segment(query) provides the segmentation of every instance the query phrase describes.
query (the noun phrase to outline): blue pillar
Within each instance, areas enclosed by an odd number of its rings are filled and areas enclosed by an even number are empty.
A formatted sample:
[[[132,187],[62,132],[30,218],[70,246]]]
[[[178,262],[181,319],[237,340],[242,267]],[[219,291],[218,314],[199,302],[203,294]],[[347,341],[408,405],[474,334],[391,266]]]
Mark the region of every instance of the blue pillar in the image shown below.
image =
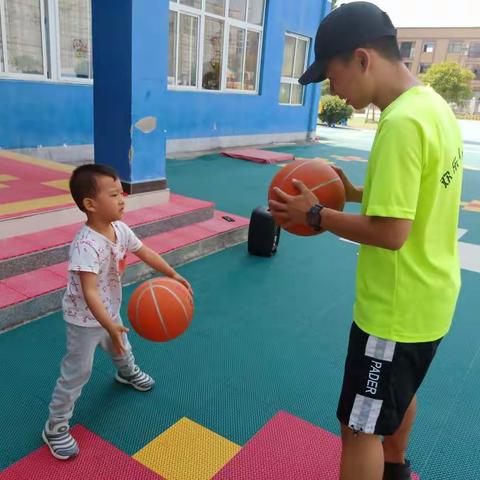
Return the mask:
[[[309,123],[308,128],[309,136],[315,137],[316,133],[318,117],[318,111],[319,103],[321,95],[321,89],[320,85],[311,85],[307,88],[311,90],[310,105],[310,112]],[[332,3],[331,0],[322,0],[321,13],[319,20],[319,24],[330,12]],[[314,52],[315,36],[314,34],[310,48],[310,56],[308,64],[309,66],[315,59]]]
[[[168,52],[168,2],[154,0],[93,0],[94,111],[94,130],[95,162],[112,165],[118,172],[126,190],[131,193],[154,190],[166,187],[165,161],[166,143],[164,130],[159,128],[161,112],[158,101],[162,92],[166,91]]]

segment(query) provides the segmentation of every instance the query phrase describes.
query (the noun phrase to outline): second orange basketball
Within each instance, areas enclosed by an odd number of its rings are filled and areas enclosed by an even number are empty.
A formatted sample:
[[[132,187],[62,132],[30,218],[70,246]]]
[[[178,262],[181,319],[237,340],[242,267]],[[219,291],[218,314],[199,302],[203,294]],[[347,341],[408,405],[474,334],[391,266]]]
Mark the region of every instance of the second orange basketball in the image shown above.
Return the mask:
[[[344,207],[345,203],[345,190],[342,182],[335,170],[322,160],[297,160],[283,168],[276,174],[271,183],[268,194],[269,200],[279,200],[273,188],[278,187],[286,193],[290,195],[298,195],[299,193],[293,184],[291,180],[296,179],[304,183],[316,196],[321,204],[326,207],[341,211]],[[314,235],[322,232],[317,232],[305,225],[295,225],[286,229],[291,233],[302,236],[307,236]]]

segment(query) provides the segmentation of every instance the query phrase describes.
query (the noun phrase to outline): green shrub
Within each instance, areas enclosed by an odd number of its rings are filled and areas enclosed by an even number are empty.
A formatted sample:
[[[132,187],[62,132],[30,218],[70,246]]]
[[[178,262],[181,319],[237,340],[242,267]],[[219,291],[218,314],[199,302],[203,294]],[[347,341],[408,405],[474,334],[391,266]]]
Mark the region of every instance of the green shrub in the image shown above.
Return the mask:
[[[330,126],[333,125],[346,122],[352,115],[354,110],[351,106],[346,104],[346,101],[337,96],[326,95],[321,98],[320,105],[320,111],[319,116],[320,120]]]

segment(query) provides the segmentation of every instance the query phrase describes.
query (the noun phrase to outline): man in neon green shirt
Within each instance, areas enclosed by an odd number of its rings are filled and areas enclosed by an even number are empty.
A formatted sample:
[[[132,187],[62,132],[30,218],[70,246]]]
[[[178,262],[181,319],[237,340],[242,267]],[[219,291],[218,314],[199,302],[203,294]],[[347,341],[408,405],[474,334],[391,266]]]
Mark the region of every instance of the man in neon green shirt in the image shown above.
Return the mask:
[[[343,383],[337,414],[341,423],[342,443],[341,480],[405,480],[411,478],[410,466],[405,456],[416,408],[416,393],[426,374],[440,341],[449,330],[460,287],[460,272],[457,245],[457,233],[462,177],[462,140],[456,119],[445,101],[431,89],[421,84],[403,64],[396,40],[396,32],[387,14],[368,2],[355,2],[343,5],[328,15],[318,29],[315,47],[316,60],[299,80],[304,84],[322,81],[329,77],[332,90],[356,108],[363,108],[372,103],[383,110],[372,149],[363,188],[353,186],[341,169],[336,168],[345,186],[347,201],[360,202],[362,207],[360,216],[324,208],[302,182],[296,182],[300,195],[290,196],[277,189],[280,202],[271,201],[270,207],[276,220],[283,225],[306,224],[315,229],[323,229],[361,244],[357,269],[356,297]]]

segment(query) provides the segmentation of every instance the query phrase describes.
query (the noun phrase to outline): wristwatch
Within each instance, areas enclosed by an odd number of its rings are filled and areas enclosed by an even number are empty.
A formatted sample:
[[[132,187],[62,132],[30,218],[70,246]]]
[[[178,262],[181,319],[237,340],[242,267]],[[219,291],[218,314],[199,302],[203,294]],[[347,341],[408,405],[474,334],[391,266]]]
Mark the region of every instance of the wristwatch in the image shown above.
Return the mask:
[[[317,232],[322,230],[321,225],[321,212],[324,207],[323,205],[319,204],[315,204],[307,213],[307,222],[310,227]]]

